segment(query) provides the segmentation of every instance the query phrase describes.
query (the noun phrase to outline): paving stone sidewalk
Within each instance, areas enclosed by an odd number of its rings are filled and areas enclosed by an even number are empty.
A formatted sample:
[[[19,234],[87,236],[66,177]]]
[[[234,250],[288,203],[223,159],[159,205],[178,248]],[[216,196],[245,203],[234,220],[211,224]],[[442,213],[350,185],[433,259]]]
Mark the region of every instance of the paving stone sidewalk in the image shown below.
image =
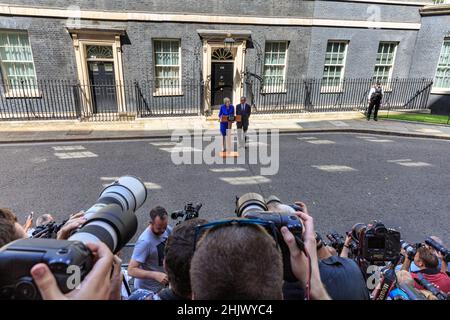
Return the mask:
[[[183,118],[167,118],[139,119],[134,121],[114,122],[81,122],[76,120],[66,121],[38,121],[0,122],[0,143],[41,142],[64,141],[101,140],[156,138],[170,137],[174,130],[186,130],[190,132],[200,129],[214,134],[219,128],[218,122],[202,117],[187,117]],[[382,134],[446,139],[450,140],[450,126],[408,122],[385,119],[381,119],[377,122],[365,120],[360,113],[349,115],[335,114],[312,117],[294,115],[280,117],[267,115],[251,118],[250,127],[254,129],[278,129],[282,132],[352,132]]]

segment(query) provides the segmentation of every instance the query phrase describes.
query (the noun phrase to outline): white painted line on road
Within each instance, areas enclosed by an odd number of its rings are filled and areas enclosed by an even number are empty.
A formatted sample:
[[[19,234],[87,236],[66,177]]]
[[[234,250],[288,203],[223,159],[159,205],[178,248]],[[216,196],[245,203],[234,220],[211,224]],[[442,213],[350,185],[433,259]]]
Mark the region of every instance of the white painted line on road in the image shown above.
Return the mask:
[[[220,180],[221,180],[228,183],[232,185],[253,185],[263,183],[269,183],[272,181],[271,180],[263,176],[251,176],[247,177],[221,177]]]
[[[313,165],[312,167],[316,168],[323,171],[332,172],[344,172],[357,171],[357,170],[353,168],[348,166],[336,165]]]
[[[409,162],[413,160],[410,159],[399,159],[395,160],[387,160],[388,163],[392,163],[405,162]]]
[[[397,164],[408,167],[419,167],[432,166],[431,164],[424,162],[398,162]]]
[[[330,121],[328,122],[337,127],[346,127],[350,126],[346,123],[342,121]]]
[[[182,152],[185,153],[198,152],[202,152],[202,150],[200,149],[189,147],[179,147],[175,146],[177,147],[167,148],[161,148],[159,149],[170,153],[178,153]]]
[[[105,181],[110,181],[112,182],[120,178],[118,177],[100,177],[100,180]]]
[[[38,164],[39,163],[43,163],[47,161],[47,159],[45,158],[41,158],[38,157],[30,159],[31,162],[34,163]]]
[[[312,144],[335,144],[335,142],[334,141],[326,140],[313,140],[309,141],[305,141]]]
[[[157,189],[161,189],[163,188],[159,185],[155,183],[149,182],[144,182],[144,186],[145,185],[147,189],[153,190]]]
[[[59,146],[51,147],[56,151],[63,151],[80,150],[85,150],[85,147],[80,145],[75,145],[77,146]]]
[[[366,141],[378,143],[387,143],[394,142],[393,140],[385,139],[366,139]]]
[[[311,140],[318,139],[316,137],[297,137],[298,140]]]
[[[178,143],[174,142],[150,142],[152,143],[148,143],[154,146],[174,146]]]
[[[418,132],[429,133],[442,133],[442,131],[435,129],[426,128],[422,128],[420,129],[419,129],[414,130]]]
[[[419,167],[432,166],[431,164],[424,162],[419,161],[415,162],[410,159],[399,159],[397,160],[387,160],[388,163],[395,163],[403,166],[410,167]]]
[[[268,144],[267,143],[252,141],[246,143],[248,144],[246,145],[251,146],[268,146]]]
[[[54,153],[54,155],[60,159],[72,159],[85,158],[98,157],[98,155],[89,151],[84,151],[86,152],[76,152],[58,153]]]
[[[356,136],[356,138],[363,139],[374,139],[378,138],[375,136],[365,135],[363,136]]]
[[[247,171],[247,169],[245,168],[235,167],[237,168],[218,168],[208,169],[212,172],[218,173],[219,172],[240,172]]]

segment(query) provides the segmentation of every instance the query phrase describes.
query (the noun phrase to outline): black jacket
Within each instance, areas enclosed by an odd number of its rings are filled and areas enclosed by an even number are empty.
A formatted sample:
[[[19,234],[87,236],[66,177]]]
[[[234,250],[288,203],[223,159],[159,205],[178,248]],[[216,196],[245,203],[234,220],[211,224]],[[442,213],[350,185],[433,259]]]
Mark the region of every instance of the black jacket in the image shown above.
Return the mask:
[[[245,105],[245,109],[244,111],[241,104],[238,104],[236,107],[236,115],[241,115],[242,119],[242,123],[247,124],[248,124],[250,115],[251,115],[251,107],[250,105],[246,103]]]

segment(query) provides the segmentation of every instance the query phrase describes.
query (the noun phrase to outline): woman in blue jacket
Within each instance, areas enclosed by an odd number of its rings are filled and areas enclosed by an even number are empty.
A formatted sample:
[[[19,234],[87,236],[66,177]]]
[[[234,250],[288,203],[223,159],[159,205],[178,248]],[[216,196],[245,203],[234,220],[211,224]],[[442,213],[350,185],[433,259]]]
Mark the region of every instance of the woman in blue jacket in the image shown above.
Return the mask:
[[[229,98],[225,98],[223,103],[225,104],[221,105],[219,113],[220,129],[223,138],[222,143],[223,141],[223,152],[226,152],[226,146],[227,130],[231,130],[232,126],[232,122],[234,121],[234,107],[231,103],[230,99]],[[228,118],[229,118],[227,122],[222,122],[222,117],[224,116],[228,116]]]

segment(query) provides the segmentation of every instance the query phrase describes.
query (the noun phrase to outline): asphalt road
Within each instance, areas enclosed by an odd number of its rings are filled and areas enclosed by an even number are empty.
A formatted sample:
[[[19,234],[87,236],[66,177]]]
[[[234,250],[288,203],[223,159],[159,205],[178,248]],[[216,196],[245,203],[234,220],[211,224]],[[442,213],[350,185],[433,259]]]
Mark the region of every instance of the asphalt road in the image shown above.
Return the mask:
[[[138,212],[139,228],[137,235],[147,226],[150,207],[161,205],[171,211],[181,209],[187,201],[202,202],[201,216],[210,219],[233,216],[235,197],[248,192],[260,192],[265,196],[276,194],[284,201],[303,200],[309,207],[310,213],[314,216],[317,230],[324,234],[332,230],[345,232],[358,222],[368,222],[375,219],[401,231],[403,238],[412,242],[423,240],[427,235],[437,235],[450,245],[449,221],[450,207],[449,185],[450,179],[450,141],[386,136],[329,133],[331,134],[300,134],[284,135],[280,137],[280,165],[277,175],[261,176],[259,165],[174,165],[171,159],[169,140],[58,143],[7,145],[0,145],[0,206],[12,208],[23,222],[30,211],[35,211],[35,217],[44,213],[51,213],[61,221],[70,214],[89,207],[96,201],[103,184],[112,182],[112,178],[127,174],[136,175],[146,182],[150,190],[148,200]]]

